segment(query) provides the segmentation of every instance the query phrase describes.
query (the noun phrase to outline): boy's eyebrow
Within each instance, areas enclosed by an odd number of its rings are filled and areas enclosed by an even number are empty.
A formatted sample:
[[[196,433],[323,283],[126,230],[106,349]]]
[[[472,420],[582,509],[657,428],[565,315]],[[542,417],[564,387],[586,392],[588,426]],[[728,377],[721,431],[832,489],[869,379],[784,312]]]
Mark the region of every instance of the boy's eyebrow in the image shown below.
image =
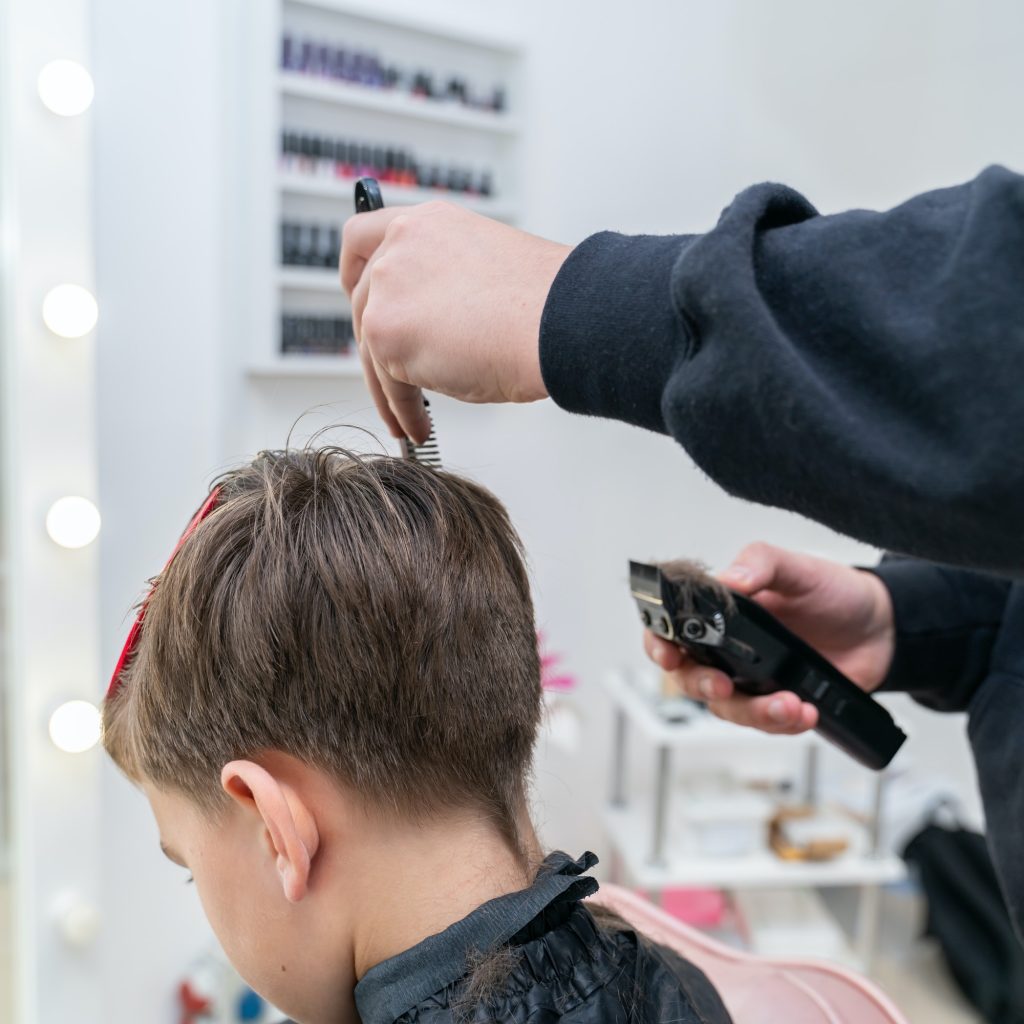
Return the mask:
[[[180,856],[176,853],[166,844],[161,840],[159,845],[162,852],[170,861],[182,867],[186,867],[186,866]]]

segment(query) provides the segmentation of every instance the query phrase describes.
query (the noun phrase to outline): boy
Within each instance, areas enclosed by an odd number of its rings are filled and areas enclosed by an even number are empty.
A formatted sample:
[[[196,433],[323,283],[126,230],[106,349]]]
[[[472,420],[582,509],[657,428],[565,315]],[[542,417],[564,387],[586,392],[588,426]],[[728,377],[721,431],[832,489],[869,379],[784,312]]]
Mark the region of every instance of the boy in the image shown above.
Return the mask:
[[[527,782],[542,703],[531,596],[520,543],[497,499],[474,483],[409,462],[326,449],[268,453],[222,479],[197,514],[142,608],[104,705],[105,748],[150,799],[166,856],[190,871],[209,919],[229,958],[250,985],[302,1024],[479,1021],[624,1021],[729,1022],[720,1000],[700,971],[628,931],[599,927],[581,900],[598,887],[582,873],[596,861],[555,854],[541,863],[527,809]]]

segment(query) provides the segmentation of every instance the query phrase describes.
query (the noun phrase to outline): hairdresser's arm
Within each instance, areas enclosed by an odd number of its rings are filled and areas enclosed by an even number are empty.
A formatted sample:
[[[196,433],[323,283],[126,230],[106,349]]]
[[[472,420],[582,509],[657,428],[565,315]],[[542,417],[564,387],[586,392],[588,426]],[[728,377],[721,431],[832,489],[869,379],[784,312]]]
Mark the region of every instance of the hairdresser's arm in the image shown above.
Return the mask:
[[[725,576],[730,586],[754,597],[867,690],[902,690],[930,708],[948,711],[969,710],[969,733],[986,813],[989,842],[1017,932],[1024,937],[1024,872],[1020,867],[1024,836],[1024,775],[1020,740],[1024,724],[1024,680],[1012,665],[1000,665],[1003,623],[1024,621],[1024,587],[995,577],[913,560],[888,558],[873,571],[865,571],[760,544],[748,546]],[[790,693],[754,698],[736,695],[727,676],[691,662],[675,647],[646,632],[645,647],[660,665],[671,669],[682,690],[707,703],[721,718],[773,732],[800,733],[815,724],[817,712]]]
[[[571,250],[441,203],[368,214],[347,221],[341,269],[370,386],[390,426],[419,438],[427,430],[416,385],[475,401],[529,400],[549,394],[567,410],[623,420],[672,435],[719,485],[744,498],[793,509],[882,548],[1013,574],[1024,574],[1024,443],[1024,177],[993,167],[965,185],[921,195],[887,213],[856,211],[821,217],[801,195],[779,185],[758,185],[741,193],[707,235],[658,237],[597,234]]]

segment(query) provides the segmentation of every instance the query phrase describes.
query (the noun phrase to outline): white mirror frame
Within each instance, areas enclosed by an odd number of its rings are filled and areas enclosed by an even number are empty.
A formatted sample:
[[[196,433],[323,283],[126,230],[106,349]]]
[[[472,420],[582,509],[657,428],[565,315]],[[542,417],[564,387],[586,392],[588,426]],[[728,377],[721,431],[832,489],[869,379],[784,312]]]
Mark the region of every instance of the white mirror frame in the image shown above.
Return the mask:
[[[91,4],[85,0],[0,0],[0,275],[3,354],[0,400],[2,459],[5,663],[11,772],[15,1020],[27,1024],[101,1020],[95,933],[69,930],[60,910],[73,904],[77,914],[99,907],[100,852],[99,749],[73,755],[57,750],[47,735],[47,719],[57,705],[76,697],[98,702],[101,696],[98,632],[98,540],[76,551],[58,547],[45,533],[46,511],[57,498],[74,493],[97,500],[95,331],[73,341],[55,336],[43,325],[42,300],[52,286],[70,281],[95,291],[92,225],[91,115],[60,117],[44,107],[37,91],[39,69],[55,58],[70,58],[90,67]]]

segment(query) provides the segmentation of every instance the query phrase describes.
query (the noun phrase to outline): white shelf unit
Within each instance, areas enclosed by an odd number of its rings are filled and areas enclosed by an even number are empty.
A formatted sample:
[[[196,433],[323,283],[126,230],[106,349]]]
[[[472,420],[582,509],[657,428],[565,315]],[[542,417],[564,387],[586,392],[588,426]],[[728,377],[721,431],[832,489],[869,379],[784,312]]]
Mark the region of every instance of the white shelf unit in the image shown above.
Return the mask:
[[[279,379],[284,378],[302,379],[307,378],[362,378],[361,363],[357,355],[282,354],[263,363],[252,363],[247,366],[247,374],[253,378]]]
[[[238,202],[239,246],[250,252],[250,268],[238,284],[243,311],[239,326],[240,364],[247,380],[362,377],[355,352],[335,356],[282,351],[283,316],[347,317],[351,314],[335,269],[282,264],[281,226],[285,221],[340,229],[353,211],[354,179],[284,169],[279,154],[284,132],[334,139],[382,149],[404,150],[426,165],[491,173],[495,191],[489,196],[439,189],[380,183],[386,205],[409,205],[440,198],[507,223],[516,223],[521,120],[517,109],[523,49],[518,40],[438,22],[421,15],[398,14],[355,0],[278,0],[249,18],[243,30],[251,40],[250,81],[262,84],[264,102],[246,101],[254,113],[244,145],[251,158]],[[501,113],[465,107],[453,102],[414,97],[400,87],[387,90],[280,68],[283,34],[369,54],[409,72],[428,71],[442,84],[448,75],[460,75],[481,93],[501,85],[508,99]],[[259,226],[246,221],[247,212],[270,221]]]
[[[418,204],[434,200],[451,202],[492,218],[508,222],[516,220],[518,213],[515,207],[489,197],[462,194],[440,189],[433,189],[404,186],[388,182],[381,182],[381,192],[386,206],[401,206]],[[330,199],[342,204],[352,203],[356,178],[328,178],[307,174],[281,172],[278,179],[278,187],[283,194],[315,196]]]
[[[850,851],[825,862],[786,862],[774,855],[767,846],[748,855],[736,857],[702,857],[673,850],[668,820],[673,780],[672,752],[702,755],[721,754],[734,749],[749,758],[751,753],[784,752],[802,754],[806,760],[805,799],[811,803],[817,802],[817,760],[824,742],[813,732],[794,737],[774,736],[730,724],[703,714],[681,722],[666,720],[651,699],[620,672],[608,673],[604,685],[613,705],[615,721],[611,796],[603,817],[613,854],[613,876],[618,882],[624,874],[632,883],[657,893],[672,887],[706,886],[733,890],[845,886],[861,888],[857,951],[861,965],[868,966],[874,950],[878,924],[879,886],[903,880],[907,871],[897,856],[880,850],[877,841],[885,774],[875,776],[874,812]],[[654,750],[656,761],[654,792],[644,799],[631,799],[627,794],[626,748],[631,730]]]
[[[279,87],[283,95],[297,97],[397,117],[428,122],[475,131],[503,135],[516,135],[519,131],[519,123],[505,114],[487,113],[450,104],[446,102],[415,97],[399,92],[382,90],[341,81],[321,79],[294,72],[279,72]]]

